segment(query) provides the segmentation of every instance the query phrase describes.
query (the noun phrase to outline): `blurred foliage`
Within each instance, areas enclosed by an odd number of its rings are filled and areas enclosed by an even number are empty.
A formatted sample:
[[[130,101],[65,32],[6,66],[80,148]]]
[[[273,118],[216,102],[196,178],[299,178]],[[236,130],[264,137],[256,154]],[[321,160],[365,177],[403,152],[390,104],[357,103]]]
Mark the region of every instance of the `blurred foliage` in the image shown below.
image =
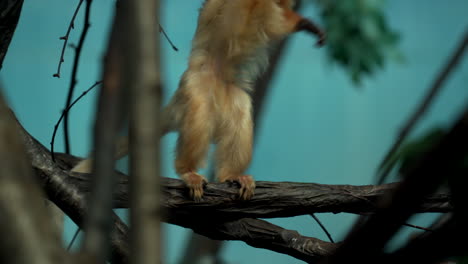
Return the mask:
[[[437,127],[439,128],[434,128],[426,133],[420,137],[412,140],[406,143],[398,149],[382,167],[379,172],[385,171],[389,169],[398,169],[399,174],[403,175],[407,173],[417,162],[421,157],[431,149],[434,145],[438,143],[441,139],[447,132],[445,129]],[[468,150],[466,150],[466,155],[462,163],[456,165],[460,167],[455,170],[461,169],[463,171],[468,171]]]
[[[461,264],[468,264],[468,256],[463,256],[465,257],[461,257],[456,263]]]
[[[383,10],[383,0],[317,0],[321,8],[324,27],[327,34],[327,42],[328,54],[331,59],[344,67],[355,84],[360,84],[363,77],[367,75],[372,75],[377,70],[383,67],[387,58],[392,57],[401,59],[402,57],[396,46],[399,40],[399,35],[388,26]]]
[[[382,167],[380,172],[395,168],[397,168],[400,174],[404,174],[410,170],[412,166],[416,163],[419,158],[428,151],[445,135],[446,131],[441,128],[434,128],[419,138],[410,141],[406,143],[398,149]]]

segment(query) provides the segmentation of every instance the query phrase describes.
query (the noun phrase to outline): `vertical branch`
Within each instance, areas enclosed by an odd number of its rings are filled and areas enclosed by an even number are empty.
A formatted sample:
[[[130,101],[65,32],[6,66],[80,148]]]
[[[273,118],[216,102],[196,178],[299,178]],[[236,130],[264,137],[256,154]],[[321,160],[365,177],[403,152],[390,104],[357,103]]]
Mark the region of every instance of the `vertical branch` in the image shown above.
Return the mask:
[[[103,83],[98,100],[97,115],[95,123],[94,140],[95,150],[94,154],[95,160],[93,167],[96,177],[93,177],[93,182],[91,192],[87,202],[89,210],[88,216],[85,220],[85,235],[83,245],[83,251],[95,257],[101,263],[105,262],[109,248],[108,242],[110,237],[112,218],[112,192],[115,184],[114,173],[114,162],[115,143],[118,129],[122,122],[120,110],[122,107],[123,94],[121,82],[122,68],[122,60],[119,31],[121,31],[119,11],[117,10],[111,34],[108,45],[108,50],[104,61],[103,78]]]
[[[92,0],[86,0],[85,16],[84,21],[83,29],[77,46],[76,47],[74,60],[72,70],[72,74],[70,80],[70,84],[64,109],[65,113],[64,122],[64,134],[65,152],[70,155],[70,147],[69,126],[68,122],[69,118],[69,107],[72,101],[73,97],[74,90],[77,82],[77,75],[80,57],[81,57],[81,53],[90,25],[89,19]]]
[[[3,63],[5,57],[10,43],[17,25],[19,19],[23,4],[23,0],[18,0],[14,1],[0,1],[0,8],[1,12],[0,13],[0,70],[1,70]]]
[[[159,16],[159,0],[144,0],[140,1],[124,1],[126,14],[125,19],[127,27],[125,33],[126,67],[125,84],[133,87],[129,90],[131,94],[130,113],[130,166],[131,176],[130,193],[131,203],[130,208],[131,236],[131,261],[136,264],[151,263],[161,263],[161,219],[160,198],[161,194],[160,173],[160,123],[161,89],[158,24]]]
[[[0,93],[0,207],[0,233],[4,236],[0,241],[0,263],[31,263],[48,264],[61,261],[64,256],[60,246],[60,241],[52,229],[43,198],[43,194],[37,185],[20,138],[18,134],[19,130],[15,121]]]

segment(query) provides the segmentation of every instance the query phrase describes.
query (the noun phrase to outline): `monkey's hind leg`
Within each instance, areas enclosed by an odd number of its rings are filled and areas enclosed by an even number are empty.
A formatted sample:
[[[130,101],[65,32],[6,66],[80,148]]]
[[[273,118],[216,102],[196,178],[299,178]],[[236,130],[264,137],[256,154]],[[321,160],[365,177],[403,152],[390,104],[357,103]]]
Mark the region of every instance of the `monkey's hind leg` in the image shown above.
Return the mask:
[[[231,181],[235,181],[240,185],[239,196],[241,199],[246,200],[250,199],[254,195],[255,187],[255,182],[252,176],[243,174],[248,167],[251,160],[252,152],[252,144],[253,128],[250,111],[248,110],[235,115],[234,118],[229,121],[230,124],[224,127],[219,139],[216,150],[217,176],[220,182]]]
[[[191,197],[196,201],[201,201],[203,194],[203,189],[207,182],[207,180],[201,175],[196,172],[202,165],[206,157],[211,139],[211,130],[212,120],[210,116],[209,106],[200,98],[190,97],[186,106],[186,112],[179,128],[179,136],[177,144],[177,153],[175,163],[175,167],[176,171],[189,189]]]

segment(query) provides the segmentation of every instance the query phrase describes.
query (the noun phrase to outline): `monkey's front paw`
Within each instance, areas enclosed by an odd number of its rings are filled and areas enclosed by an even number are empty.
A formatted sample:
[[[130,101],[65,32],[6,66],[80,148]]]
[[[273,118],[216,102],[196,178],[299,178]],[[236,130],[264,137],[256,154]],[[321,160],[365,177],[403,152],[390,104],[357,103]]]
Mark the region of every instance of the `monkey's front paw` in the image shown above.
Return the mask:
[[[255,188],[256,187],[254,179],[249,175],[241,175],[241,176],[234,180],[240,184],[240,188],[239,193],[240,199],[244,200],[248,200],[252,198],[254,194]]]
[[[207,180],[201,175],[197,173],[193,172],[189,172],[181,175],[182,180],[183,180],[189,189],[191,198],[198,202],[202,200],[204,186],[207,184]]]

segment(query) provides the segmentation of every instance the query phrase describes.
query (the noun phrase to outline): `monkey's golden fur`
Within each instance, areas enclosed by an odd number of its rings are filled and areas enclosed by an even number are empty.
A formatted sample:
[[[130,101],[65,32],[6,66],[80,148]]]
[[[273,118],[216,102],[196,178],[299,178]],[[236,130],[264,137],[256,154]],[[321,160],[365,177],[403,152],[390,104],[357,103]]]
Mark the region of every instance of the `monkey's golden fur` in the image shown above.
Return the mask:
[[[252,90],[252,85],[256,78],[268,64],[268,46],[293,32],[304,29],[324,37],[311,22],[303,18],[292,10],[293,0],[206,0],[201,8],[196,32],[192,44],[192,49],[187,69],[182,76],[178,89],[170,102],[163,112],[163,123],[164,132],[179,131],[175,168],[190,190],[190,195],[196,200],[201,199],[206,178],[197,173],[207,154],[210,143],[216,144],[215,156],[216,160],[216,174],[219,181],[237,181],[240,185],[240,197],[246,200],[254,195],[255,183],[252,177],[244,174],[251,160],[253,132],[251,100],[248,91]]]

